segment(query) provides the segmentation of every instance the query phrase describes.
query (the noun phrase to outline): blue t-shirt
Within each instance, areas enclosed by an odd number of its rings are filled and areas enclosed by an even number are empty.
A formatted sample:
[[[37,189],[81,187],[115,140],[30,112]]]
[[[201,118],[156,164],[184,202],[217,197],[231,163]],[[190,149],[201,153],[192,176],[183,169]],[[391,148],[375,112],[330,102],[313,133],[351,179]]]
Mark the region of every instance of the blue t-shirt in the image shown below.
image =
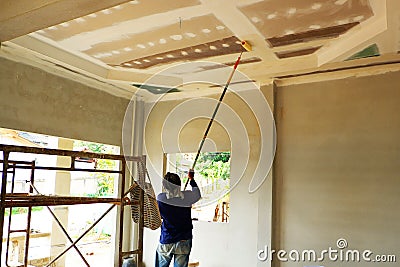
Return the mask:
[[[157,196],[157,200],[159,207],[160,213],[163,220],[161,228],[160,244],[166,244],[175,243],[179,241],[184,240],[192,239],[192,227],[193,229],[191,214],[191,206],[195,203],[201,198],[201,194],[199,189],[194,179],[191,179],[190,184],[192,187],[192,191],[187,190],[182,192],[185,197],[182,199],[177,197],[168,199],[166,197],[166,193],[162,193]]]

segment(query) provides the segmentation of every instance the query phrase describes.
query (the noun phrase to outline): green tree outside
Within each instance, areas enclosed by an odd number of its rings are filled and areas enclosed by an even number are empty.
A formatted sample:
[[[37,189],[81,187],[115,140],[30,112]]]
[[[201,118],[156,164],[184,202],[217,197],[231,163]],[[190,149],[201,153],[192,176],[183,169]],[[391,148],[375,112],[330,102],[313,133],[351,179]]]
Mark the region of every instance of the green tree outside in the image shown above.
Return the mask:
[[[97,182],[97,189],[94,195],[95,197],[104,196],[112,196],[115,191],[114,185],[115,181],[113,174],[105,173],[97,172],[99,173],[92,173],[88,175],[95,178]],[[110,146],[103,144],[96,143],[84,141],[74,141],[74,147],[80,151],[86,150],[91,152],[98,153],[113,154],[114,152]],[[117,166],[116,165],[116,161],[112,160],[102,159],[97,159],[96,164],[96,169],[101,170],[115,170]]]

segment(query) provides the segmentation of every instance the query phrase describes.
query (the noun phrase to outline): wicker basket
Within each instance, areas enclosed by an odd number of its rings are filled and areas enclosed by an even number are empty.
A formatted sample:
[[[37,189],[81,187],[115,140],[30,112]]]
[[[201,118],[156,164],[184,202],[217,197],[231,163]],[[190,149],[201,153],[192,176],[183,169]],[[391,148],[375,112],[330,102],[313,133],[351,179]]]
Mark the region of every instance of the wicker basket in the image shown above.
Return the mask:
[[[135,182],[130,192],[130,195],[132,203],[140,203],[140,194],[142,187],[144,190],[144,212],[143,210],[144,218],[144,227],[149,228],[153,230],[157,229],[162,225],[161,217],[158,206],[154,191],[149,177],[147,171],[143,165],[144,164],[138,164],[139,174],[139,183]],[[139,223],[140,213],[140,205],[136,204],[131,205],[132,217],[135,223]],[[144,182],[144,176],[148,178],[149,182]],[[141,183],[141,186],[138,184]]]

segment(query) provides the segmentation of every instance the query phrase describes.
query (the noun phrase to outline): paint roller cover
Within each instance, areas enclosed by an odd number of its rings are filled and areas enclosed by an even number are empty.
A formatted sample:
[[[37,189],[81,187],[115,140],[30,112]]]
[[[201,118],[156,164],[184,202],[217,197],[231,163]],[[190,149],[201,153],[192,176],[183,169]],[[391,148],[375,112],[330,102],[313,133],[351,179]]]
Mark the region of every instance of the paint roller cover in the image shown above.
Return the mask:
[[[250,52],[248,51],[252,51],[252,47],[251,44],[244,40],[241,42],[242,47],[247,51]]]

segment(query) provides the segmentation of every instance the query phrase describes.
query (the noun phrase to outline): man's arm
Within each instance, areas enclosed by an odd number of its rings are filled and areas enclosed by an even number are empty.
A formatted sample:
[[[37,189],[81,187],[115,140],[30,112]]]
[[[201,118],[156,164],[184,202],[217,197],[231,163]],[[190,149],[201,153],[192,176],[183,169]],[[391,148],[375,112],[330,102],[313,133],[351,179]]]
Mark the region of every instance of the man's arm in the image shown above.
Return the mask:
[[[186,191],[184,192],[185,196],[185,201],[187,201],[191,204],[193,204],[197,202],[201,197],[201,193],[199,188],[195,180],[194,179],[194,170],[190,169],[189,172],[188,176],[190,180],[190,184],[192,188],[192,191]]]

